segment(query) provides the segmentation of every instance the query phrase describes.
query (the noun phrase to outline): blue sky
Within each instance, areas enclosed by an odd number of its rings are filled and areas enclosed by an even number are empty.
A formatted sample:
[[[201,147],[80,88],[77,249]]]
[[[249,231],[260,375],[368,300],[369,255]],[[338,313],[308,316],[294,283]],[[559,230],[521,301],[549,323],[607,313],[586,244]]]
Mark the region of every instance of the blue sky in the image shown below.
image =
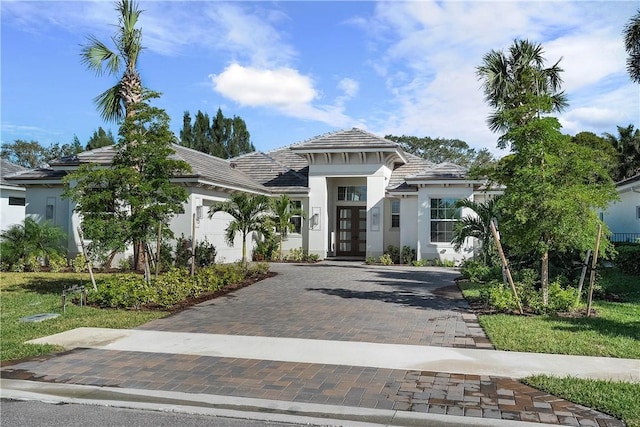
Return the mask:
[[[144,50],[138,63],[144,85],[163,94],[154,104],[165,109],[171,118],[172,130],[178,135],[185,110],[193,116],[199,109],[213,117],[219,107],[228,118],[236,115],[245,119],[256,149],[264,151],[307,139],[326,132],[358,126],[381,136],[388,134],[457,138],[478,149],[485,147],[497,155],[496,136],[486,126],[488,111],[475,70],[490,49],[507,49],[516,37],[542,43],[549,66],[562,57],[564,87],[571,106],[559,117],[565,133],[573,135],[581,131],[618,133],[616,126],[640,125],[640,85],[631,83],[625,69],[626,56],[622,39],[623,26],[639,8],[637,1],[594,2],[580,1],[420,1],[398,2],[341,1],[227,2],[201,1],[140,1]],[[111,1],[1,1],[1,137],[3,144],[18,139],[39,141],[42,145],[70,143],[76,134],[83,145],[99,126],[117,131],[117,126],[102,122],[92,99],[115,82],[115,77],[97,76],[80,63],[80,49],[89,33],[108,42],[118,18]]]

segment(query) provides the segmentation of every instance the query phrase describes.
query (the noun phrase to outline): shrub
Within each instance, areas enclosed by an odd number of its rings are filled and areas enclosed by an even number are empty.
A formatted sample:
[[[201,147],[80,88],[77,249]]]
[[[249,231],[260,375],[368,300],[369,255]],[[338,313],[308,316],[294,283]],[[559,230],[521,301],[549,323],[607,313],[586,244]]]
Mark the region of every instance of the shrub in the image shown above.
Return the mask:
[[[275,236],[270,234],[263,237],[263,239],[256,241],[256,245],[253,251],[253,260],[271,260],[278,261],[280,256],[279,251],[279,243]]]
[[[428,266],[429,265],[429,261],[425,259],[419,259],[421,260],[416,260],[412,261],[412,265],[416,267]]]
[[[490,287],[482,289],[480,292],[480,297],[483,302],[488,305],[499,311],[506,312],[510,312],[517,308],[517,305],[513,296],[511,289],[505,286],[502,282],[494,281]]]
[[[197,266],[202,267],[208,266],[214,264],[217,253],[215,246],[211,243],[205,238],[205,240],[197,244],[195,250],[195,261]]]
[[[174,264],[176,268],[190,267],[189,264],[192,254],[190,241],[184,237],[182,233],[181,237],[176,240],[175,253],[175,262]]]
[[[395,264],[394,263],[392,257],[389,253],[385,253],[379,257],[379,261],[381,264],[386,266]]]
[[[391,260],[391,264],[386,264],[384,265],[399,264],[400,262],[400,250],[397,246],[391,245],[389,245],[384,253],[384,255],[388,255]]]
[[[365,264],[369,265],[373,265],[376,264],[376,259],[374,257],[370,256],[365,259]]]
[[[116,308],[134,308],[138,309],[143,305],[147,304],[155,300],[156,293],[153,287],[141,276],[134,274],[118,274],[109,276],[98,284],[98,290],[88,293],[88,301],[101,307]]]
[[[617,253],[614,259],[614,262],[617,267],[624,272],[636,275],[640,275],[640,244],[631,243],[617,244],[616,249]]]
[[[63,270],[68,267],[68,262],[66,258],[60,255],[51,255],[49,258],[48,262],[49,266],[51,272],[59,272]]]
[[[318,261],[319,259],[319,255],[317,254],[309,254],[306,256],[306,260],[309,262],[313,262],[314,263]]]
[[[464,261],[461,266],[461,272],[462,276],[472,282],[482,282],[487,281],[490,277],[491,272],[491,268],[481,261],[477,260],[470,259]]]
[[[186,269],[174,268],[164,273],[152,282],[152,286],[155,290],[155,294],[154,302],[162,307],[169,308],[181,301],[186,299],[191,296],[197,296],[198,294],[195,290],[194,281]]]
[[[160,265],[161,269],[166,270],[173,266],[175,260],[173,256],[172,249],[170,243],[163,241],[160,247]]]
[[[576,308],[577,303],[576,301],[577,289],[570,286],[562,286],[561,280],[556,280],[549,284],[548,291],[549,289],[549,304],[547,308],[550,312],[566,311],[570,311]]]
[[[305,260],[305,255],[303,250],[301,247],[299,248],[290,249],[289,253],[286,258],[287,260],[295,262],[301,262]]]
[[[79,273],[83,272],[85,270],[87,263],[87,261],[85,257],[82,253],[79,253],[72,261],[72,267],[74,272]]]
[[[402,247],[401,255],[400,256],[402,264],[404,264],[411,265],[414,260],[416,260],[416,251],[408,246],[407,247],[406,245]]]

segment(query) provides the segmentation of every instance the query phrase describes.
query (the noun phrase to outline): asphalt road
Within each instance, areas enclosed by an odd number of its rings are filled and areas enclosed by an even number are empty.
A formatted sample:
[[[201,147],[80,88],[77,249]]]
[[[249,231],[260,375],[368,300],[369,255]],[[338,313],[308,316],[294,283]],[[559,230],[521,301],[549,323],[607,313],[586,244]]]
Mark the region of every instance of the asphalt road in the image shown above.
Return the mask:
[[[0,426],[5,427],[51,427],[55,426],[76,427],[98,426],[103,427],[200,427],[204,426],[227,427],[301,427],[307,424],[301,424],[278,423],[263,421],[245,420],[212,416],[141,410],[128,409],[89,405],[63,404],[54,404],[32,401],[15,401],[2,399],[0,403]]]

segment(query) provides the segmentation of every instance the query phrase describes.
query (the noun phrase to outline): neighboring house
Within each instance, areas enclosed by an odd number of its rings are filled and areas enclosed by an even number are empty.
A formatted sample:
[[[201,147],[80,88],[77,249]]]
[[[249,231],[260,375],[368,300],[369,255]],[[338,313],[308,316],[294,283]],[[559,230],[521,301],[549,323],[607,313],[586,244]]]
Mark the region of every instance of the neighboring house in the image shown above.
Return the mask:
[[[21,166],[12,163],[3,158],[0,162],[0,231],[4,231],[16,224],[22,224],[25,218],[26,191],[24,187],[8,181],[4,177],[28,170]]]
[[[602,215],[602,218],[612,233],[611,240],[615,242],[634,241],[640,241],[640,174],[631,177],[617,183],[616,186],[620,200],[612,203]]]
[[[485,190],[485,181],[468,179],[465,168],[448,163],[436,164],[402,151],[398,144],[359,129],[355,128],[322,135],[296,144],[266,152],[252,152],[227,161],[174,144],[175,155],[192,166],[194,173],[174,179],[189,190],[190,196],[185,206],[185,213],[174,217],[171,227],[176,236],[191,237],[192,218],[195,218],[195,237],[198,242],[205,238],[216,246],[218,257],[230,262],[240,259],[240,241],[230,248],[224,241],[224,231],[230,218],[221,212],[208,219],[208,206],[218,201],[225,200],[231,192],[238,191],[275,196],[286,194],[306,212],[306,218],[293,218],[296,229],[285,242],[285,249],[302,248],[306,253],[317,254],[320,258],[337,257],[362,259],[381,256],[389,245],[410,247],[416,251],[419,259],[459,260],[473,256],[474,249],[471,240],[457,253],[450,243],[455,221],[468,213],[453,208],[453,202],[462,198],[483,202],[490,195]],[[75,157],[54,162],[46,169],[37,169],[10,179],[27,188],[27,214],[37,219],[51,219],[73,237],[69,241],[70,256],[79,251],[76,228],[81,223],[70,201],[62,198],[62,177],[83,163],[110,164],[115,148],[111,146],[79,154]]]

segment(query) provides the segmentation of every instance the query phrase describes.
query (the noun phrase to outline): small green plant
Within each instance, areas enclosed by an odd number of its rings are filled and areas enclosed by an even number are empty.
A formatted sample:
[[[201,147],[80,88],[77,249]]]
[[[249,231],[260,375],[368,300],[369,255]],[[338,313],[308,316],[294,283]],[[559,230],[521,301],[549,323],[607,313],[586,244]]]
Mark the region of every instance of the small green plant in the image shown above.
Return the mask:
[[[203,267],[215,264],[215,260],[217,253],[215,246],[211,243],[205,238],[205,240],[200,242],[196,245],[195,252],[195,261],[197,266]]]
[[[319,255],[317,254],[308,254],[306,258],[307,261],[310,262],[314,263],[318,261],[319,259]]]
[[[301,262],[305,260],[305,255],[303,250],[300,246],[300,248],[296,248],[290,249],[289,253],[286,258],[287,260],[295,262]]]
[[[51,272],[57,273],[62,271],[68,267],[68,262],[66,258],[60,255],[56,255],[49,256],[48,264]]]
[[[404,245],[402,248],[400,256],[401,262],[402,264],[411,265],[414,260],[416,260],[416,251],[408,246]]]
[[[80,254],[76,255],[72,261],[72,266],[73,270],[75,273],[79,273],[84,272],[87,266],[87,261],[85,257],[81,252]]]
[[[183,233],[180,238],[176,239],[175,250],[174,252],[175,260],[174,264],[176,268],[189,267],[192,254],[191,245],[190,240],[185,238]]]
[[[480,298],[488,305],[501,312],[511,312],[517,307],[511,290],[501,282],[495,281],[487,288],[483,288],[480,292]]]
[[[416,260],[412,261],[412,265],[416,267],[420,267],[427,266],[429,265],[429,261],[425,259],[419,259],[421,260]]]
[[[368,265],[372,265],[376,264],[376,259],[374,257],[370,256],[365,259],[365,264]]]
[[[379,257],[379,261],[381,264],[386,266],[395,264],[394,263],[392,257],[389,253],[385,253]]]
[[[400,262],[400,250],[397,246],[391,245],[389,245],[384,253],[385,255],[389,255],[392,264],[399,264]]]
[[[470,259],[464,261],[461,266],[461,272],[462,276],[472,282],[484,282],[490,278],[491,268],[481,261],[477,260]]]

